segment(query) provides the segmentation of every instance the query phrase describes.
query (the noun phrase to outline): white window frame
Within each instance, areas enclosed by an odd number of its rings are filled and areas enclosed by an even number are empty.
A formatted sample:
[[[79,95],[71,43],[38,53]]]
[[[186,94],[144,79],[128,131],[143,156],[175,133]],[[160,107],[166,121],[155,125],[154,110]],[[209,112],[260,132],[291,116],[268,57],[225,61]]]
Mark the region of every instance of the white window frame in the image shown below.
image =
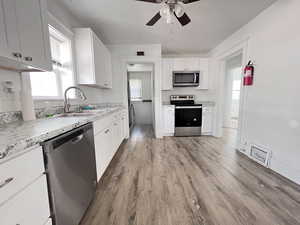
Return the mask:
[[[62,23],[53,15],[49,12],[47,13],[48,19],[48,26],[52,28],[62,35],[66,38],[67,38],[69,42],[69,46],[71,54],[71,63],[68,67],[72,70],[73,76],[74,85],[78,84],[77,83],[77,79],[75,66],[75,62],[74,41],[74,33]],[[57,82],[58,86],[58,88],[59,96],[33,96],[33,100],[36,101],[41,101],[45,100],[50,101],[54,101],[63,100],[64,98],[64,94],[61,87],[61,82]],[[70,98],[74,100],[78,99],[76,94],[75,98]]]
[[[133,80],[138,80],[139,81],[141,85],[140,90],[140,98],[132,98],[132,96],[130,96],[130,100],[133,101],[143,101],[143,83],[142,79],[138,79],[135,78],[131,79],[130,79],[129,83],[130,85],[130,81]],[[131,89],[131,85],[130,88]],[[130,91],[131,94],[131,90]]]

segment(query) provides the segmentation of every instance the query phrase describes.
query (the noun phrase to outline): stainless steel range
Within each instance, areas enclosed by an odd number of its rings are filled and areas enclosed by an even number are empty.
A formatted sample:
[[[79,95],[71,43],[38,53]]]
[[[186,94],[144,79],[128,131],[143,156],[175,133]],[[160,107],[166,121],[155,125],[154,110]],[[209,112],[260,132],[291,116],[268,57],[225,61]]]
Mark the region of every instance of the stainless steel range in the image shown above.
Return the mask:
[[[175,105],[175,136],[200,136],[201,134],[202,120],[202,105],[200,104],[195,104],[195,96],[191,95],[174,95],[170,96],[170,101],[172,105]]]

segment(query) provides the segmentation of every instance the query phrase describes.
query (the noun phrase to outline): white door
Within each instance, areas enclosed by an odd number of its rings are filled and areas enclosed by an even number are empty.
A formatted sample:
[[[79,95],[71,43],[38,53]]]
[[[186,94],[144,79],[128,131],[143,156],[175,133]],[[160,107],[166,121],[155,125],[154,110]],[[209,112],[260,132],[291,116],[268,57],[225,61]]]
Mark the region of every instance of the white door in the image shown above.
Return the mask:
[[[20,60],[21,60],[22,54],[20,48],[19,38],[17,26],[16,2],[16,1],[17,0],[0,0],[0,52],[1,56],[3,56],[9,59]]]
[[[105,171],[110,162],[110,157],[112,149],[113,151],[112,140],[112,132],[111,128],[106,128],[101,132],[96,135],[94,140],[95,144],[96,163],[97,173],[97,178],[99,182],[99,180]]]
[[[163,106],[164,122],[164,130],[165,134],[174,134],[175,132],[175,107],[173,106]]]
[[[202,122],[202,134],[205,135],[211,135],[213,131],[213,111],[212,107],[203,107]]]
[[[28,65],[39,68],[45,70],[51,70],[51,63],[49,51],[50,51],[48,26],[45,22],[46,4],[46,0],[25,0],[27,1],[13,0],[16,1],[16,7],[18,27],[18,31],[20,39],[20,43],[22,51],[23,58],[23,62]]]
[[[172,90],[173,88],[173,59],[163,59],[162,62],[162,90]]]

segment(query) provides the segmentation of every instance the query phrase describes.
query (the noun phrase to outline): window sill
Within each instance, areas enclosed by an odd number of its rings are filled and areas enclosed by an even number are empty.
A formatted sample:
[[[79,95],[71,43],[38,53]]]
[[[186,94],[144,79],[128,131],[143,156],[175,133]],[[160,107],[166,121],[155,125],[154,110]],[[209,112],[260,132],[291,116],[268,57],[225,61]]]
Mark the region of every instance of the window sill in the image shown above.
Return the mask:
[[[140,99],[131,99],[131,102],[142,102],[144,100]]]

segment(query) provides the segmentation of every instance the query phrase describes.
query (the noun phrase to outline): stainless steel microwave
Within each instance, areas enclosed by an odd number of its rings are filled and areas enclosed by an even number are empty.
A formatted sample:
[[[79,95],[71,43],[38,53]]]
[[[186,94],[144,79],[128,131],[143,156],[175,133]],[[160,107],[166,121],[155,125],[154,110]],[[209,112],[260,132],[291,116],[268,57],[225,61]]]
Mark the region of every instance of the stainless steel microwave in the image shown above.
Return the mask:
[[[173,74],[173,87],[195,87],[199,86],[200,82],[200,71],[174,71]]]

